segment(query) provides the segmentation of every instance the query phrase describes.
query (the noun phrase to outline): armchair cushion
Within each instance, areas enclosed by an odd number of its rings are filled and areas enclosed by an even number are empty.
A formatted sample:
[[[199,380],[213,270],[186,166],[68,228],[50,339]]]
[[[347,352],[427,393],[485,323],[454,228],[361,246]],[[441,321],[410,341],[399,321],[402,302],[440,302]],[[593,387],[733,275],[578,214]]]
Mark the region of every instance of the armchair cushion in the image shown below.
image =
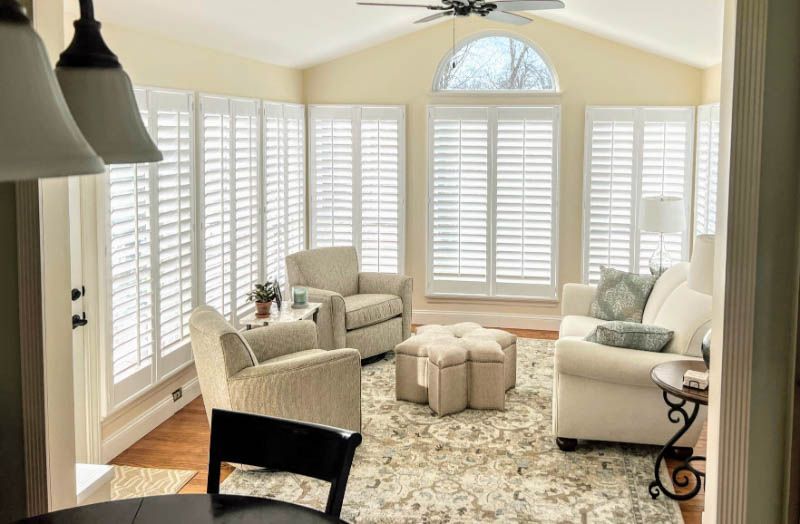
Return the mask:
[[[311,321],[299,321],[290,323],[275,324],[243,332],[241,336],[250,346],[256,358],[255,364],[262,363],[269,360],[317,347],[317,334],[315,324]]]
[[[402,314],[403,310],[403,303],[399,296],[384,294],[360,294],[349,296],[344,298],[345,306],[345,324],[348,331],[371,325],[393,318]]]
[[[287,271],[291,285],[300,285],[318,289],[332,291],[344,296],[353,295],[359,293],[359,268],[356,250],[352,247],[333,247],[308,250],[299,252],[286,257]]]

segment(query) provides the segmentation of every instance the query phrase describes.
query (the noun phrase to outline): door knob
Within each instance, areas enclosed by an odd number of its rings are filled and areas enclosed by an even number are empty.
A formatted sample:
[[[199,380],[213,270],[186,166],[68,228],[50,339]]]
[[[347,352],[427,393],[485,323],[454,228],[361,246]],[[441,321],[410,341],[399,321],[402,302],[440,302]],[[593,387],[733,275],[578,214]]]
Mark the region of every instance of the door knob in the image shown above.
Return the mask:
[[[77,314],[72,316],[72,328],[74,329],[85,326],[88,324],[88,320],[86,318],[85,311],[82,315],[82,316],[77,315]]]

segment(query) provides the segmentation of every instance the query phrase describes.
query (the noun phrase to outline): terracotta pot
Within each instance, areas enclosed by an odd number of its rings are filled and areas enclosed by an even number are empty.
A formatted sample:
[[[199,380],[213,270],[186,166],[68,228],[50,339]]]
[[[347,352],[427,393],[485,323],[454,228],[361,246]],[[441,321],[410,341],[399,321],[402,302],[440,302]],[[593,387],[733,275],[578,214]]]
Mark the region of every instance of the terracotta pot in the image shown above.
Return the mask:
[[[256,317],[266,317],[270,316],[270,312],[272,304],[272,300],[268,302],[256,302]]]

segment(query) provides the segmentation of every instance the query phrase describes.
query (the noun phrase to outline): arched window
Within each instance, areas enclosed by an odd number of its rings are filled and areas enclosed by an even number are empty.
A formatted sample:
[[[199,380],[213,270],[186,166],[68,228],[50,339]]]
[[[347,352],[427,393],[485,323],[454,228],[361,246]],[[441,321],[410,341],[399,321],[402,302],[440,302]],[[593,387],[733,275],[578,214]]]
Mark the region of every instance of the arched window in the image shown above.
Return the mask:
[[[450,52],[440,65],[434,83],[434,91],[507,91],[552,92],[557,91],[557,82],[555,73],[547,61],[533,45],[515,36],[504,34],[492,34],[466,40],[459,45],[454,54]]]

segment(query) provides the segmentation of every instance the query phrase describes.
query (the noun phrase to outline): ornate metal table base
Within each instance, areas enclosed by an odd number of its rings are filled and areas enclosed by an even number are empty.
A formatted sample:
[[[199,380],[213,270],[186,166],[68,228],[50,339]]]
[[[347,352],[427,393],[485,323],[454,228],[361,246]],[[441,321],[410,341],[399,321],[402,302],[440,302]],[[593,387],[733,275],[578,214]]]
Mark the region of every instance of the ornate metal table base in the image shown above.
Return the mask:
[[[683,399],[671,400],[669,394],[665,390],[663,397],[669,408],[668,419],[674,423],[681,423],[681,416],[684,424],[680,429],[667,443],[658,455],[655,464],[655,479],[649,485],[649,493],[655,499],[662,493],[672,499],[680,501],[688,500],[696,496],[702,490],[705,473],[696,469],[691,463],[701,461],[705,462],[705,456],[691,456],[685,459],[672,473],[671,478],[674,485],[681,488],[692,486],[688,492],[680,494],[674,493],[664,486],[660,478],[660,469],[665,457],[670,451],[678,440],[687,432],[697,417],[700,407],[699,403],[691,402],[693,407],[690,415],[684,408],[688,401]]]

